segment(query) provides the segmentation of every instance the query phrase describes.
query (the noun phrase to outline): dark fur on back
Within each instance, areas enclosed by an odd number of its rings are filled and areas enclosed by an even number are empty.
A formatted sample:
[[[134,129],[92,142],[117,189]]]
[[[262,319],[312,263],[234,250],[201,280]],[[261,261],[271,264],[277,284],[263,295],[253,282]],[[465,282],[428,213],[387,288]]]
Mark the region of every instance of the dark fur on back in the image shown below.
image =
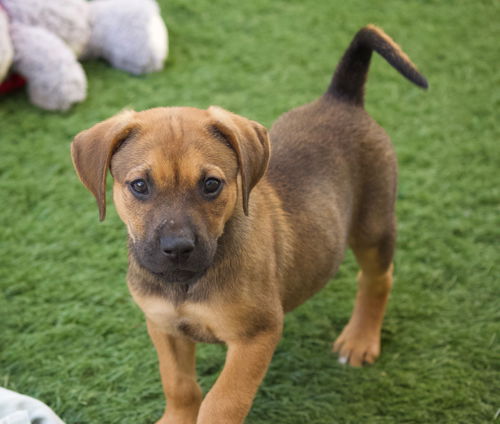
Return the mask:
[[[287,213],[301,247],[294,250],[303,256],[294,260],[301,263],[305,272],[297,278],[293,275],[287,276],[289,285],[300,287],[303,293],[316,291],[321,279],[327,280],[339,266],[342,256],[328,254],[328,250],[343,252],[348,245],[381,246],[381,261],[386,267],[391,263],[395,237],[394,209],[397,179],[397,166],[396,159],[388,134],[368,115],[363,106],[363,93],[372,51],[376,51],[407,78],[421,87],[427,87],[427,82],[410,60],[394,41],[380,29],[367,25],[358,32],[340,62],[326,93],[317,100],[289,111],[280,117],[271,128],[272,154],[267,176],[281,199],[283,208]],[[315,274],[323,260],[323,269],[330,271],[323,275]],[[307,263],[314,263],[308,270]]]

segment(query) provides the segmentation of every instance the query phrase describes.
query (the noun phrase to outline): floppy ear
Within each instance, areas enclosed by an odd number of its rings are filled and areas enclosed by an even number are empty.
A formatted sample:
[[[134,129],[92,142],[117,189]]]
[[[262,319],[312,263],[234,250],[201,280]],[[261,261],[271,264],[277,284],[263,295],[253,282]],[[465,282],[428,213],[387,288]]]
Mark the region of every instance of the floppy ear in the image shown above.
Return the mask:
[[[136,127],[133,120],[134,111],[124,111],[117,115],[93,126],[89,129],[82,131],[75,137],[71,145],[71,152],[73,164],[78,175],[81,181],[90,192],[95,196],[99,210],[99,217],[101,221],[104,220],[106,211],[106,177],[112,156],[119,147],[132,133]]]
[[[215,106],[210,106],[208,111],[216,121],[212,124],[213,128],[222,135],[236,153],[241,180],[243,208],[245,215],[248,215],[248,205],[250,192],[263,176],[268,166],[270,155],[270,144],[268,132],[266,128],[260,124]]]

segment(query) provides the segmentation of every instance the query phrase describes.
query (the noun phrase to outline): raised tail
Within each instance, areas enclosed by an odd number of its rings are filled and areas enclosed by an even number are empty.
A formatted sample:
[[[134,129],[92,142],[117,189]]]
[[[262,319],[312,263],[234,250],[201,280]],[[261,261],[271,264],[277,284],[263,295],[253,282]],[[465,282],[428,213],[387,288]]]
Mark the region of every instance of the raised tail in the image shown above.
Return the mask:
[[[364,98],[364,87],[370,62],[372,51],[376,51],[390,64],[409,80],[424,89],[428,88],[428,83],[424,76],[418,72],[416,67],[409,58],[393,40],[381,29],[373,25],[368,25],[358,31],[342,58],[335,72],[326,94],[347,102],[362,106]]]

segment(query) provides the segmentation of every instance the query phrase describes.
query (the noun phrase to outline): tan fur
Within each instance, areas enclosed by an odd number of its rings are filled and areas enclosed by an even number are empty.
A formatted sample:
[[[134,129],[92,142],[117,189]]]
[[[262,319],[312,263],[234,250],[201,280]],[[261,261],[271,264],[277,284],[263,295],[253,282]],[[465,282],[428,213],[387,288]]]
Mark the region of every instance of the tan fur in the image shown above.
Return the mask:
[[[374,32],[392,46],[397,53],[398,56],[400,57],[412,67],[418,69],[417,67],[411,60],[408,56],[394,40],[380,28],[372,24],[368,24],[365,28]]]
[[[354,366],[361,366],[364,362],[373,363],[380,354],[380,332],[388,299],[392,286],[392,279],[393,268],[392,263],[389,269],[381,268],[377,250],[373,248],[364,250],[355,249],[356,258],[362,270],[358,275],[358,291],[351,319],[334,344],[333,350],[339,353],[340,358],[349,358],[349,363]]]

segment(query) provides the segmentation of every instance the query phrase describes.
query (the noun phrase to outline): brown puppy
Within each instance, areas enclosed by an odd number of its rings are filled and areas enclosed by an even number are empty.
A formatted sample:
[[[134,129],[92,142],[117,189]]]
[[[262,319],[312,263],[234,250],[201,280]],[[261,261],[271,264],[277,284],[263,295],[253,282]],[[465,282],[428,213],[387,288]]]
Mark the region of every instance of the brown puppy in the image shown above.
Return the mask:
[[[396,44],[378,28],[367,25],[356,36],[338,66],[329,89],[320,99],[282,115],[269,134],[262,125],[213,106],[206,110],[183,107],[124,112],[78,134],[72,145],[73,163],[83,183],[96,197],[102,221],[105,215],[105,184],[108,167],[114,178],[113,196],[116,208],[129,231],[129,263],[128,282],[131,294],[146,316],[149,333],[158,352],[162,382],[169,405],[159,424],[243,423],[282,333],[283,316],[322,288],[336,272],[348,245],[353,249],[361,269],[358,279],[359,286],[353,316],[333,346],[341,361],[356,366],[373,362],[380,353],[380,330],[392,282],[392,262],[395,238],[396,159],[388,136],[363,110],[363,89],[373,49],[418,86],[427,87],[427,83]],[[224,342],[228,347],[226,363],[218,379],[203,401],[195,373],[195,342]]]

